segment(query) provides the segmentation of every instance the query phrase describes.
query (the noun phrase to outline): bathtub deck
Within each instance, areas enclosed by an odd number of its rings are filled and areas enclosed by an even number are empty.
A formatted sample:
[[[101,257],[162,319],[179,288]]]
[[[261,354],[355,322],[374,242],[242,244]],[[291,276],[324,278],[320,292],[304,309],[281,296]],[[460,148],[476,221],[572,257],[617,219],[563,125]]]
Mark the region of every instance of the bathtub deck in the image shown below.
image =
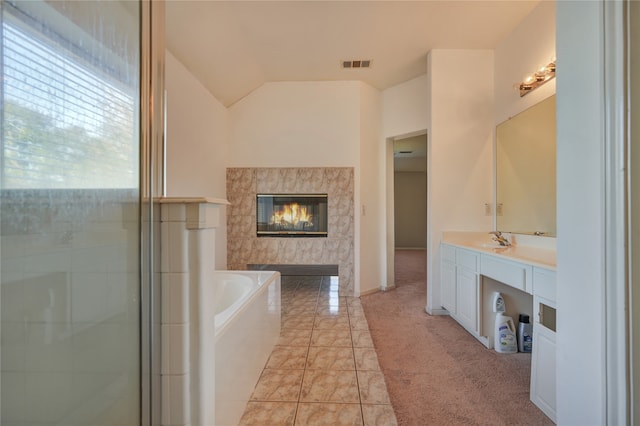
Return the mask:
[[[333,264],[320,265],[288,264],[247,264],[248,270],[280,271],[283,276],[316,276],[316,278],[322,278],[319,276],[337,276],[338,274],[339,265]]]
[[[311,425],[315,424],[382,425],[387,426],[397,424],[389,399],[386,387],[359,298],[338,297],[338,277],[323,276],[283,276],[281,285],[282,299],[282,329],[280,338],[266,365],[243,415],[240,425]]]

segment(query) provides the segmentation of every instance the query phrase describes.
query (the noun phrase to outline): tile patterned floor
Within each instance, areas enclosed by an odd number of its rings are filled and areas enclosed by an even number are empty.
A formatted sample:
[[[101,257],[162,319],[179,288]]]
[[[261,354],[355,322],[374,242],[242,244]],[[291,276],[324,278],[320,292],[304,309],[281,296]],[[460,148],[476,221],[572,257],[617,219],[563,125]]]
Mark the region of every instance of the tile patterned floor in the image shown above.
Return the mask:
[[[241,425],[333,425],[396,425],[397,421],[389,400],[383,374],[380,370],[366,320],[359,298],[338,297],[338,277],[310,277],[282,276],[282,325],[281,336],[266,365],[241,420]]]

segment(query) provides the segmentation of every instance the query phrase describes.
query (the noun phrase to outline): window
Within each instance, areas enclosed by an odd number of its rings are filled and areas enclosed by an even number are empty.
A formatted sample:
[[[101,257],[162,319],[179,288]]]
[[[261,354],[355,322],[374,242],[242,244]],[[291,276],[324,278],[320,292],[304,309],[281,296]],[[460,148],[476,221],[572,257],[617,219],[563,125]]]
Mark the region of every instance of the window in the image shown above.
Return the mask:
[[[24,10],[15,5],[5,1],[3,7],[2,27],[3,71],[4,79],[2,89],[4,124],[2,135],[2,166],[1,189],[40,188],[133,188],[138,186],[138,106],[136,101],[138,92],[138,63],[131,63],[117,54],[118,44],[127,43],[126,35],[112,34],[113,46],[97,48],[97,41],[81,25],[73,26],[74,36],[67,29],[64,35],[51,28],[39,28]],[[105,63],[114,64],[114,56],[122,66],[105,70]],[[111,52],[115,54],[107,58],[103,56]]]

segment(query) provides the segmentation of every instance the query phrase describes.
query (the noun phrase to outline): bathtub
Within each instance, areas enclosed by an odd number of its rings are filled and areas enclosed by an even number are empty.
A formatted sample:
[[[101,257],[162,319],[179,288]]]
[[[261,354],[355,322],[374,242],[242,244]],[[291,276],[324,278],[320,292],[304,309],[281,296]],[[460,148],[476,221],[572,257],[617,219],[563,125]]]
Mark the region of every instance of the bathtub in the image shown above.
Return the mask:
[[[271,352],[279,337],[280,331],[280,276],[279,272],[263,271],[214,271],[213,287],[215,338],[214,352],[215,364],[215,426],[237,425]]]

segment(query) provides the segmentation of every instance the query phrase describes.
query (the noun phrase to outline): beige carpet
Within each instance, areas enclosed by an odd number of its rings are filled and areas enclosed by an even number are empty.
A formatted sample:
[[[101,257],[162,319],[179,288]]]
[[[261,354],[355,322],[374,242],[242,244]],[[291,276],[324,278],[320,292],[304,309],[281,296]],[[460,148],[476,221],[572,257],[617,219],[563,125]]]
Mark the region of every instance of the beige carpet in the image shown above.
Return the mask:
[[[426,256],[424,251],[398,250],[396,254],[396,289],[362,297],[362,304],[399,425],[549,425],[554,424],[529,400],[530,354],[499,354],[492,350],[488,350],[448,316],[430,316],[425,313],[426,295],[425,275]]]

